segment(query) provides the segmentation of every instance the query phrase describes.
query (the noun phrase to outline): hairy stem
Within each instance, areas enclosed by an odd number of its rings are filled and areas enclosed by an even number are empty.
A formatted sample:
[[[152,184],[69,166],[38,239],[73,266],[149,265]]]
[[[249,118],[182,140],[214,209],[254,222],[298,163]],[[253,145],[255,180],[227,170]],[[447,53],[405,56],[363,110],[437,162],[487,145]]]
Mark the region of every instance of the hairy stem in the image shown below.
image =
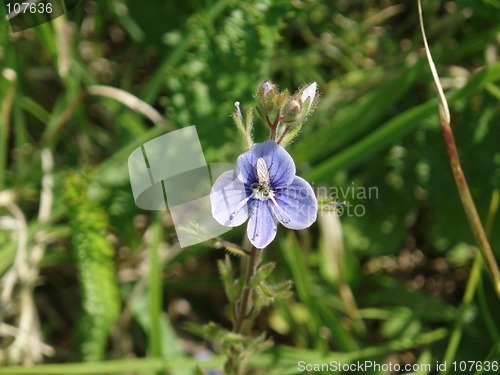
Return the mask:
[[[279,139],[277,142],[278,145],[280,145],[286,135],[289,131],[290,130],[290,126],[287,125],[284,130]]]
[[[256,271],[259,261],[260,250],[254,247],[252,247],[246,264],[244,285],[242,294],[238,300],[233,306],[233,312],[234,316],[233,323],[233,333],[242,334],[245,327],[248,331],[251,327],[249,317],[251,311],[252,291],[251,283]],[[231,346],[229,355],[225,367],[224,375],[239,375],[243,373],[244,369],[244,353],[242,353],[241,349],[234,346]],[[249,323],[245,326],[245,322]]]
[[[267,124],[270,128],[272,131],[273,127],[273,121],[272,123],[269,117],[269,115],[267,115],[265,116]]]
[[[279,125],[280,117],[280,112],[278,109],[278,111],[275,118],[273,123],[271,123],[269,118],[267,115],[266,118],[271,129],[271,134],[270,139],[276,141],[278,125]]]
[[[252,293],[251,282],[255,274],[256,269],[258,264],[258,258],[261,251],[253,246],[249,255],[249,260],[247,264],[246,272],[246,276],[245,283],[242,295],[237,304],[236,314],[234,322],[234,331],[238,333],[242,332],[243,325],[249,313],[248,309],[251,303]]]

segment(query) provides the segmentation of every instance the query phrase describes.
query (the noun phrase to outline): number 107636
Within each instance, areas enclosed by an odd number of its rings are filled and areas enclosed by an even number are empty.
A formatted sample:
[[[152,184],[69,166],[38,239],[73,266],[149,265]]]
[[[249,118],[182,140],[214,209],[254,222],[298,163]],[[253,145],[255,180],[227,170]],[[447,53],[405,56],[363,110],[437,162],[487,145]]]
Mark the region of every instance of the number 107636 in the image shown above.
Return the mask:
[[[32,13],[30,14],[40,13],[49,14],[53,12],[53,8],[51,3],[35,2],[16,2],[14,3],[7,3],[6,5],[9,15],[13,14]]]

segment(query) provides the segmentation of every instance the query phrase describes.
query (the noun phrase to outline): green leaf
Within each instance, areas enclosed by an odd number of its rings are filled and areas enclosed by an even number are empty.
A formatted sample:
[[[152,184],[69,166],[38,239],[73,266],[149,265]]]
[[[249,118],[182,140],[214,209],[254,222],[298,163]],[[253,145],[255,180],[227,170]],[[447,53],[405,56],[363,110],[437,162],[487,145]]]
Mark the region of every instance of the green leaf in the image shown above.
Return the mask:
[[[230,303],[230,304],[234,304],[240,295],[243,288],[243,280],[236,279],[233,271],[231,262],[230,258],[227,254],[224,261],[220,260],[218,262],[218,267],[221,277],[225,291],[227,297]]]

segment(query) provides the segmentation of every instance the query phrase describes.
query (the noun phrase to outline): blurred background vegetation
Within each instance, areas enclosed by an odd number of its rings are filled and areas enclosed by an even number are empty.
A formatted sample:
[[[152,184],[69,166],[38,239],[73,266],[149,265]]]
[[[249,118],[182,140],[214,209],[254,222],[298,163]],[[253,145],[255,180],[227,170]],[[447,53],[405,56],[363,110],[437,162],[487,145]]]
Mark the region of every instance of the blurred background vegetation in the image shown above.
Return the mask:
[[[267,78],[289,90],[317,80],[323,97],[299,138],[287,148],[296,161],[298,172],[316,187],[376,187],[377,197],[338,197],[363,207],[363,216],[323,215],[309,231],[296,232],[279,231],[277,240],[266,250],[265,259],[277,261],[274,280],[293,279],[295,296],[260,315],[256,329],[274,338],[275,347],[256,357],[252,365],[256,374],[298,374],[297,361],[317,362],[370,360],[406,364],[453,360],[499,360],[500,303],[476,254],[475,242],[456,191],[439,124],[435,91],[423,51],[415,1],[225,0],[146,1],[82,1],[67,15],[23,32],[12,33],[2,7],[0,29],[0,363],[4,365],[53,364],[30,368],[0,368],[0,373],[150,373],[192,374],[198,363],[204,370],[219,369],[223,360],[212,347],[187,329],[186,323],[218,322],[228,326],[223,307],[226,303],[215,262],[226,255],[210,243],[179,249],[168,212],[157,214],[136,208],[128,180],[127,157],[140,144],[174,129],[196,124],[207,162],[233,162],[243,149],[230,115],[237,99],[245,110],[253,105],[256,85]],[[428,39],[451,106],[452,122],[463,168],[483,222],[488,221],[490,241],[498,259],[500,255],[500,219],[496,213],[500,183],[500,62],[500,2],[496,0],[423,1]],[[227,240],[240,243],[244,236],[244,227],[224,235]],[[255,141],[265,141],[268,130],[257,124]],[[100,361],[82,368],[78,361]]]

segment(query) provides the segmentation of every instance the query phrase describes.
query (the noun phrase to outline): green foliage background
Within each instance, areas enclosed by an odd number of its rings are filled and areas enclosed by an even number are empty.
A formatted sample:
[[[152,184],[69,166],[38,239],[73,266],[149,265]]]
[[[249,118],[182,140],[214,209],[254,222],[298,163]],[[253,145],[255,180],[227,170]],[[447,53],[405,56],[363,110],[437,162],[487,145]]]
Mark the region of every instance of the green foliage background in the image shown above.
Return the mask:
[[[135,207],[128,179],[127,158],[131,151],[148,140],[175,129],[195,124],[208,162],[233,162],[242,151],[242,144],[229,116],[237,99],[245,110],[254,105],[255,86],[266,78],[289,90],[317,80],[323,97],[295,143],[288,147],[300,174],[317,187],[376,187],[378,194],[370,199],[346,196],[352,205],[364,205],[364,216],[341,216],[344,246],[330,233],[339,226],[330,216],[303,233],[279,231],[277,239],[266,252],[266,259],[276,261],[275,280],[293,279],[295,297],[262,314],[257,325],[276,341],[274,346],[252,362],[256,374],[297,374],[297,360],[316,362],[370,360],[404,363],[434,363],[445,358],[480,361],[499,359],[500,304],[485,270],[470,278],[476,248],[454,184],[439,124],[435,91],[423,51],[415,1],[340,1],[300,0],[124,1],[82,1],[66,16],[14,35],[2,12],[0,24],[0,164],[1,216],[10,216],[8,202],[17,205],[27,222],[27,253],[37,244],[40,231],[46,236],[44,253],[36,282],[32,285],[41,338],[56,351],[42,359],[53,367],[0,368],[0,373],[144,373],[169,370],[173,374],[192,374],[198,363],[203,369],[220,368],[223,359],[216,354],[205,363],[193,358],[207,344],[186,329],[185,322],[225,321],[223,288],[215,264],[225,253],[208,243],[179,251],[168,212],[158,216]],[[499,55],[500,4],[497,0],[424,1],[424,16],[429,42],[451,106],[452,122],[463,168],[483,222],[492,206],[490,240],[498,259],[500,255],[500,218],[494,216],[494,192],[500,189],[500,70]],[[119,101],[92,93],[95,84],[119,88],[154,107],[167,120],[157,124]],[[53,206],[48,221],[40,222],[38,215],[43,174],[40,155],[43,148],[53,152]],[[0,276],[6,276],[16,256],[19,237],[14,229],[3,226],[0,230]],[[7,305],[0,307],[1,324],[17,327],[23,306],[20,296],[24,281],[20,281]],[[30,363],[27,349],[18,357],[11,352],[12,336],[0,335],[0,362],[13,365]],[[240,244],[245,228],[237,228],[224,237]],[[255,141],[265,141],[268,131],[257,123]],[[58,364],[83,360],[106,359],[88,366]],[[467,284],[473,285],[473,298],[462,300]]]

